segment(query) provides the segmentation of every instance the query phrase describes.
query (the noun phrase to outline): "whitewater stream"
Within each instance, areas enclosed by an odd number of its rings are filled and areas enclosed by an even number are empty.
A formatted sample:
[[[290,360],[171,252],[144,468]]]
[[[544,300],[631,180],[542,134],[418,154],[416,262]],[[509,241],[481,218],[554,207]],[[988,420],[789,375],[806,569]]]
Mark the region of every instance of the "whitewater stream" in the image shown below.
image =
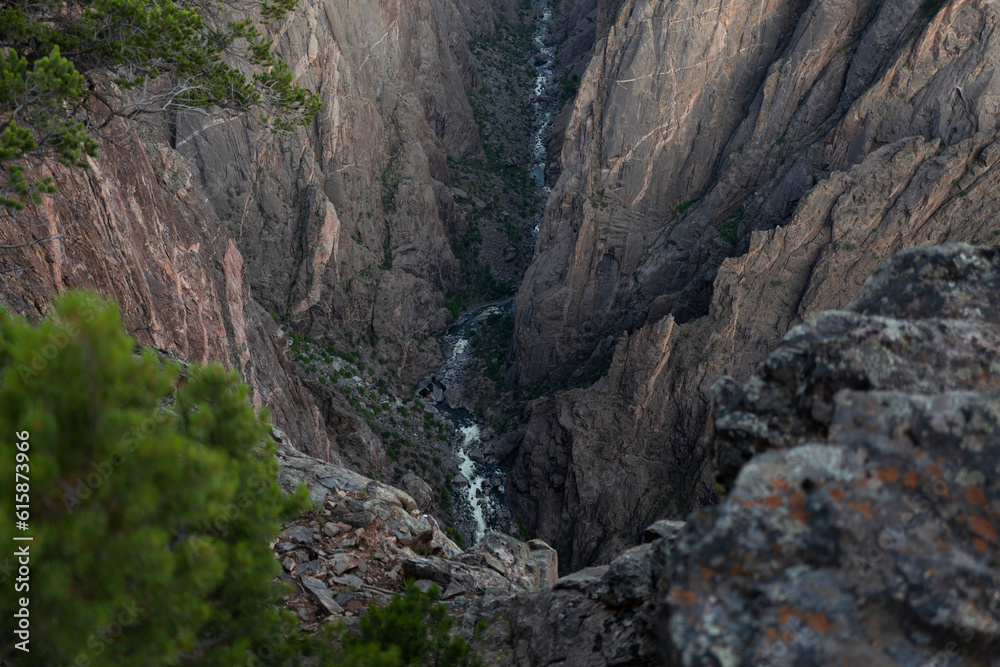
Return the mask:
[[[547,199],[550,189],[546,182],[545,171],[548,159],[548,154],[545,142],[548,135],[553,117],[553,109],[542,103],[542,94],[552,81],[555,47],[546,44],[550,31],[552,12],[547,0],[536,0],[532,6],[536,8],[542,8],[542,13],[532,41],[539,52],[533,62],[536,74],[532,100],[534,115],[534,129],[532,147],[532,175],[542,192],[543,201]],[[539,230],[539,224],[535,224],[534,232],[536,238]]]
[[[476,331],[490,316],[508,312],[512,306],[512,299],[479,307],[465,314],[441,336],[442,350],[445,360],[423,391],[437,400],[437,409],[452,422],[461,438],[454,451],[459,460],[458,470],[468,483],[465,487],[453,486],[453,490],[460,496],[457,505],[459,519],[468,519],[468,530],[475,543],[489,530],[503,530],[500,519],[504,503],[504,490],[507,474],[484,456],[482,435],[485,427],[478,423],[476,416],[462,406],[460,397],[452,393],[460,389],[466,366],[471,357],[471,341]]]
[[[506,472],[485,456],[483,434],[487,429],[470,411],[461,406],[460,389],[467,364],[471,358],[471,341],[476,331],[490,316],[512,311],[513,299],[481,306],[466,313],[440,338],[445,361],[420,389],[421,393],[435,400],[439,411],[449,417],[461,439],[456,443],[455,453],[459,460],[458,471],[469,484],[452,486],[459,498],[456,508],[459,522],[464,522],[475,544],[489,530],[504,530],[504,519],[509,517],[505,504]],[[532,156],[530,170],[544,200],[550,193],[545,174],[548,152],[545,144],[554,114],[550,105],[545,104],[544,93],[553,80],[554,47],[546,44],[549,36],[552,11],[547,0],[534,0],[533,7],[542,11],[532,40],[537,51],[532,61],[536,73],[532,98],[534,129],[531,146]],[[536,237],[540,226],[536,224],[534,230]]]

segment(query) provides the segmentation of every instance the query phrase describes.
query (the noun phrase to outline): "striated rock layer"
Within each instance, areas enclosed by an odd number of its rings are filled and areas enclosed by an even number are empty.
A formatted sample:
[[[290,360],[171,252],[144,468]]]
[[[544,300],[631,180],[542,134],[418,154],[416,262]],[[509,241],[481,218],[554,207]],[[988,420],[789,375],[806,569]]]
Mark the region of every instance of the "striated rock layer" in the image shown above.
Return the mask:
[[[479,77],[467,44],[471,34],[492,34],[495,19],[501,15],[517,20],[516,0],[379,0],[361,3],[345,0],[303,1],[275,34],[276,50],[291,63],[298,83],[320,95],[324,106],[312,125],[290,137],[275,136],[249,115],[219,124],[184,114],[174,120],[175,146],[197,169],[200,181],[211,205],[245,257],[252,294],[269,310],[288,317],[297,331],[355,349],[366,339],[370,353],[409,386],[440,363],[440,350],[431,336],[442,331],[450,318],[443,301],[456,285],[461,274],[451,246],[468,228],[446,183],[449,179],[446,157],[458,159],[482,157],[482,146],[465,90],[479,86]]]
[[[576,101],[561,158],[563,172],[550,198],[532,263],[518,296],[507,377],[520,384],[586,377],[612,363],[606,377],[587,389],[572,390],[529,406],[530,423],[512,475],[510,499],[531,530],[557,547],[571,568],[606,560],[636,540],[644,524],[659,516],[678,516],[713,496],[697,446],[708,413],[708,388],[722,373],[743,379],[789,329],[820,310],[846,306],[882,259],[903,248],[946,242],[990,243],[998,240],[998,85],[991,65],[999,48],[996,6],[981,0],[947,2],[932,16],[927,2],[772,1],[765,4],[636,1],[624,3],[606,37],[599,40]]]
[[[249,296],[242,255],[206,206],[183,159],[149,133],[145,137],[129,131],[124,148],[106,144],[87,170],[56,170],[59,195],[45,199],[42,205],[0,215],[0,234],[5,239],[33,245],[1,251],[0,298],[6,307],[36,321],[45,313],[52,295],[71,288],[90,288],[118,302],[126,326],[139,342],[153,345],[182,360],[217,361],[240,371],[251,388],[254,407],[269,406],[275,423],[292,435],[312,454],[336,461],[319,411],[310,394],[296,378],[286,339],[269,314]]]

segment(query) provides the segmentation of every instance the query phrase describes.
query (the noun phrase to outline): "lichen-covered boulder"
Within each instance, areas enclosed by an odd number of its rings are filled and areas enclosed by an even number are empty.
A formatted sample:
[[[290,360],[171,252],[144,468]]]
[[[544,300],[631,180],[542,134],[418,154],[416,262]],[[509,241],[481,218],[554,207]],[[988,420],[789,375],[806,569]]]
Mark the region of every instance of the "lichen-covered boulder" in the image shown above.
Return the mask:
[[[823,311],[790,331],[780,346],[758,368],[743,388],[727,376],[716,382],[709,448],[713,456],[720,486],[729,488],[743,464],[757,453],[826,437],[831,431],[835,392],[847,388],[862,390],[897,390],[927,394],[959,389],[1000,390],[1000,250],[957,244],[908,250],[891,258],[868,279],[860,296],[844,311]]]
[[[792,331],[743,388],[728,380],[718,384],[711,440],[728,494],[720,505],[694,514],[673,547],[669,591],[659,597],[660,629],[671,640],[664,660],[686,665],[993,665],[1000,665],[1000,318],[1000,251],[946,245],[901,252],[875,273],[847,312],[820,313]]]

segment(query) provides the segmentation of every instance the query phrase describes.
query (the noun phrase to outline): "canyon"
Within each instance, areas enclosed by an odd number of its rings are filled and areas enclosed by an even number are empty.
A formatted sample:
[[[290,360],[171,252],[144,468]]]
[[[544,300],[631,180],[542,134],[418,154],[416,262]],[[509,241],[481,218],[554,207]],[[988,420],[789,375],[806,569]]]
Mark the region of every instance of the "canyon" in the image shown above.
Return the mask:
[[[1000,589],[997,566],[997,284],[1000,199],[1000,43],[997,6],[985,0],[771,0],[758,2],[686,0],[302,0],[271,36],[299,84],[320,95],[324,107],[309,127],[273,134],[257,116],[171,112],[120,127],[121,143],[105,143],[84,170],[49,166],[59,192],[0,217],[0,305],[37,321],[57,292],[86,287],[116,300],[135,340],[181,360],[218,361],[242,373],[256,407],[270,409],[287,487],[304,482],[328,513],[369,512],[336,531],[378,531],[379,545],[380,574],[371,596],[303,598],[290,604],[308,624],[386,595],[405,575],[441,585],[464,633],[490,619],[482,646],[491,664],[804,664],[926,664],[962,637],[948,664],[993,665],[1000,633],[991,592]],[[954,498],[935,493],[888,547],[868,550],[936,475],[922,455],[952,459]],[[287,526],[289,573],[305,577],[322,527]],[[855,577],[853,556],[867,564]]]
[[[1000,234],[995,223],[997,82],[992,79],[996,10],[988,3],[943,3],[936,12],[917,0],[900,3],[624,3],[607,35],[598,41],[566,128],[560,175],[548,202],[533,262],[519,290],[506,378],[520,384],[584,379],[608,369],[600,381],[528,405],[529,422],[511,474],[510,502],[534,534],[552,543],[573,568],[607,559],[638,540],[644,527],[657,518],[679,518],[717,497],[699,441],[709,412],[709,388],[724,373],[743,380],[790,329],[812,313],[846,306],[881,260],[902,248],[943,242],[996,243]]]

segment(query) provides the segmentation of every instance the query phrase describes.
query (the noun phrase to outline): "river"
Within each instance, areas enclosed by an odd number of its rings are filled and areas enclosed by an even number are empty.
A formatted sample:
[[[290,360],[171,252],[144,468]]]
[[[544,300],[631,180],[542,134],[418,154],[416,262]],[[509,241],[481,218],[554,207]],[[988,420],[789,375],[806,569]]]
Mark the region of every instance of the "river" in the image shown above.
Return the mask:
[[[454,452],[458,460],[457,469],[465,481],[453,484],[455,494],[456,526],[475,543],[489,530],[505,531],[509,518],[504,499],[506,472],[485,457],[483,435],[492,431],[488,426],[479,422],[474,414],[461,405],[460,391],[472,353],[472,340],[477,330],[490,316],[510,311],[512,299],[481,306],[465,313],[440,339],[445,360],[421,390],[423,394],[436,400],[436,409],[451,421],[458,436],[454,444]]]
[[[484,450],[484,436],[493,435],[490,427],[479,422],[473,413],[461,406],[461,400],[454,392],[460,391],[472,353],[472,339],[476,331],[489,316],[513,311],[513,299],[480,306],[464,313],[440,339],[444,361],[427,383],[420,387],[421,393],[436,400],[438,411],[447,416],[455,428],[457,436],[454,448],[461,480],[452,486],[456,496],[456,526],[476,543],[489,530],[504,531],[510,527],[510,514],[505,501],[506,472],[486,457]],[[550,193],[545,174],[548,158],[546,143],[554,114],[544,95],[553,79],[554,47],[547,44],[553,11],[546,0],[534,0],[533,8],[541,10],[533,39],[537,52],[532,61],[536,73],[532,98],[534,116],[531,172],[544,201]],[[539,227],[537,221],[533,232],[537,235]]]
[[[532,148],[532,175],[541,191],[543,201],[547,199],[550,192],[545,173],[548,160],[548,154],[546,143],[554,114],[553,109],[548,105],[542,103],[542,95],[553,79],[553,70],[555,47],[547,44],[550,33],[552,10],[547,0],[536,0],[532,5],[537,9],[541,9],[542,13],[532,41],[539,52],[533,61],[536,74],[532,100],[534,116],[534,128]],[[536,223],[534,233],[537,238],[540,224]]]

